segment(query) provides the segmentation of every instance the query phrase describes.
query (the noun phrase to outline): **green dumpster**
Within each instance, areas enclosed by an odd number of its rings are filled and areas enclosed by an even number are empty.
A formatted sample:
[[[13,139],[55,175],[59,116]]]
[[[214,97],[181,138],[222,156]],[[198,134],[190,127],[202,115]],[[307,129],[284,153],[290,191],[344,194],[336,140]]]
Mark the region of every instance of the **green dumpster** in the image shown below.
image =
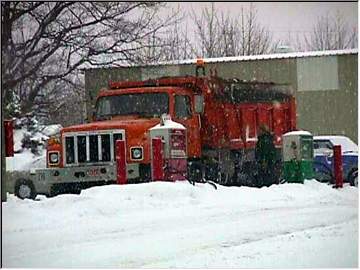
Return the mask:
[[[284,178],[287,182],[292,183],[304,183],[304,179],[311,179],[314,177],[313,168],[313,138],[312,134],[306,131],[293,131],[283,135],[282,138],[283,145],[282,149],[283,161],[283,170]]]

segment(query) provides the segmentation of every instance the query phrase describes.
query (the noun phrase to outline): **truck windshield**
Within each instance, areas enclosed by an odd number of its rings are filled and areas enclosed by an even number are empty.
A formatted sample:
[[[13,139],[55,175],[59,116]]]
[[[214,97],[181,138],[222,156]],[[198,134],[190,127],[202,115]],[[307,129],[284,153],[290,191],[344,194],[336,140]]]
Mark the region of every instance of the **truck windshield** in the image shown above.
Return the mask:
[[[96,110],[96,118],[100,119],[107,116],[124,115],[138,115],[142,117],[159,117],[165,113],[169,113],[169,97],[167,93],[143,93],[139,94],[127,94],[112,96],[108,96],[102,97],[97,101]]]

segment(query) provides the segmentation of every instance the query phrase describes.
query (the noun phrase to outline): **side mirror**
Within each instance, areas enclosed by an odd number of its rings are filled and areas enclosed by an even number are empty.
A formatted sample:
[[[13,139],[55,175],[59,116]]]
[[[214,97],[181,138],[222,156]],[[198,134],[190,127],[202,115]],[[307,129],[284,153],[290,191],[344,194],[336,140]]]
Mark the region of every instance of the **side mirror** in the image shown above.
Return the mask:
[[[195,102],[194,106],[195,108],[195,112],[198,113],[202,114],[204,111],[204,97],[201,95],[195,95],[194,98],[194,102]]]
[[[87,115],[85,119],[84,120],[85,123],[90,123],[95,121],[96,119],[96,114],[94,110],[93,112],[92,110],[91,115]]]

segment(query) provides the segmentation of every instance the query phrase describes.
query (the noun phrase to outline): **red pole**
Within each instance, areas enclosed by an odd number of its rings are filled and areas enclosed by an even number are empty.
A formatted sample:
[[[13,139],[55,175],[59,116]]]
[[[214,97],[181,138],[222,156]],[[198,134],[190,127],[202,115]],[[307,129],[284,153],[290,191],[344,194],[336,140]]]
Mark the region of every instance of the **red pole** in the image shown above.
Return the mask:
[[[151,167],[152,177],[152,181],[159,181],[164,180],[165,176],[164,171],[164,154],[163,150],[162,139],[160,138],[153,138],[152,141],[152,162]]]
[[[296,101],[295,97],[292,97],[290,101],[290,130],[296,130],[296,119],[297,121],[296,112]]]
[[[123,140],[117,140],[116,143],[116,154],[117,174],[117,183],[120,184],[125,184],[127,183],[126,170],[126,162],[125,145],[125,141]]]
[[[336,181],[335,188],[342,188],[343,186],[343,177],[342,158],[341,147],[340,145],[336,145],[333,147],[334,155],[334,169],[335,179]]]
[[[5,156],[8,157],[13,157],[14,155],[14,149],[13,130],[13,121],[11,120],[4,120],[4,124],[5,140]]]

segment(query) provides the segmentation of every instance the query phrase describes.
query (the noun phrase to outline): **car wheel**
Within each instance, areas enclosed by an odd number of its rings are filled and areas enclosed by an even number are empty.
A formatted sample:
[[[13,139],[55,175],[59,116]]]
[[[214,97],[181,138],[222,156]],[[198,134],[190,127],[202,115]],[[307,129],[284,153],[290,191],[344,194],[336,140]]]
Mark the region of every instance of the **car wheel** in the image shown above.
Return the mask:
[[[349,178],[349,182],[351,186],[355,186],[358,187],[358,172],[357,170],[353,172],[352,172]]]
[[[37,194],[33,183],[29,180],[25,179],[19,179],[16,181],[15,188],[15,194],[18,198],[23,199],[30,199],[34,200]]]

